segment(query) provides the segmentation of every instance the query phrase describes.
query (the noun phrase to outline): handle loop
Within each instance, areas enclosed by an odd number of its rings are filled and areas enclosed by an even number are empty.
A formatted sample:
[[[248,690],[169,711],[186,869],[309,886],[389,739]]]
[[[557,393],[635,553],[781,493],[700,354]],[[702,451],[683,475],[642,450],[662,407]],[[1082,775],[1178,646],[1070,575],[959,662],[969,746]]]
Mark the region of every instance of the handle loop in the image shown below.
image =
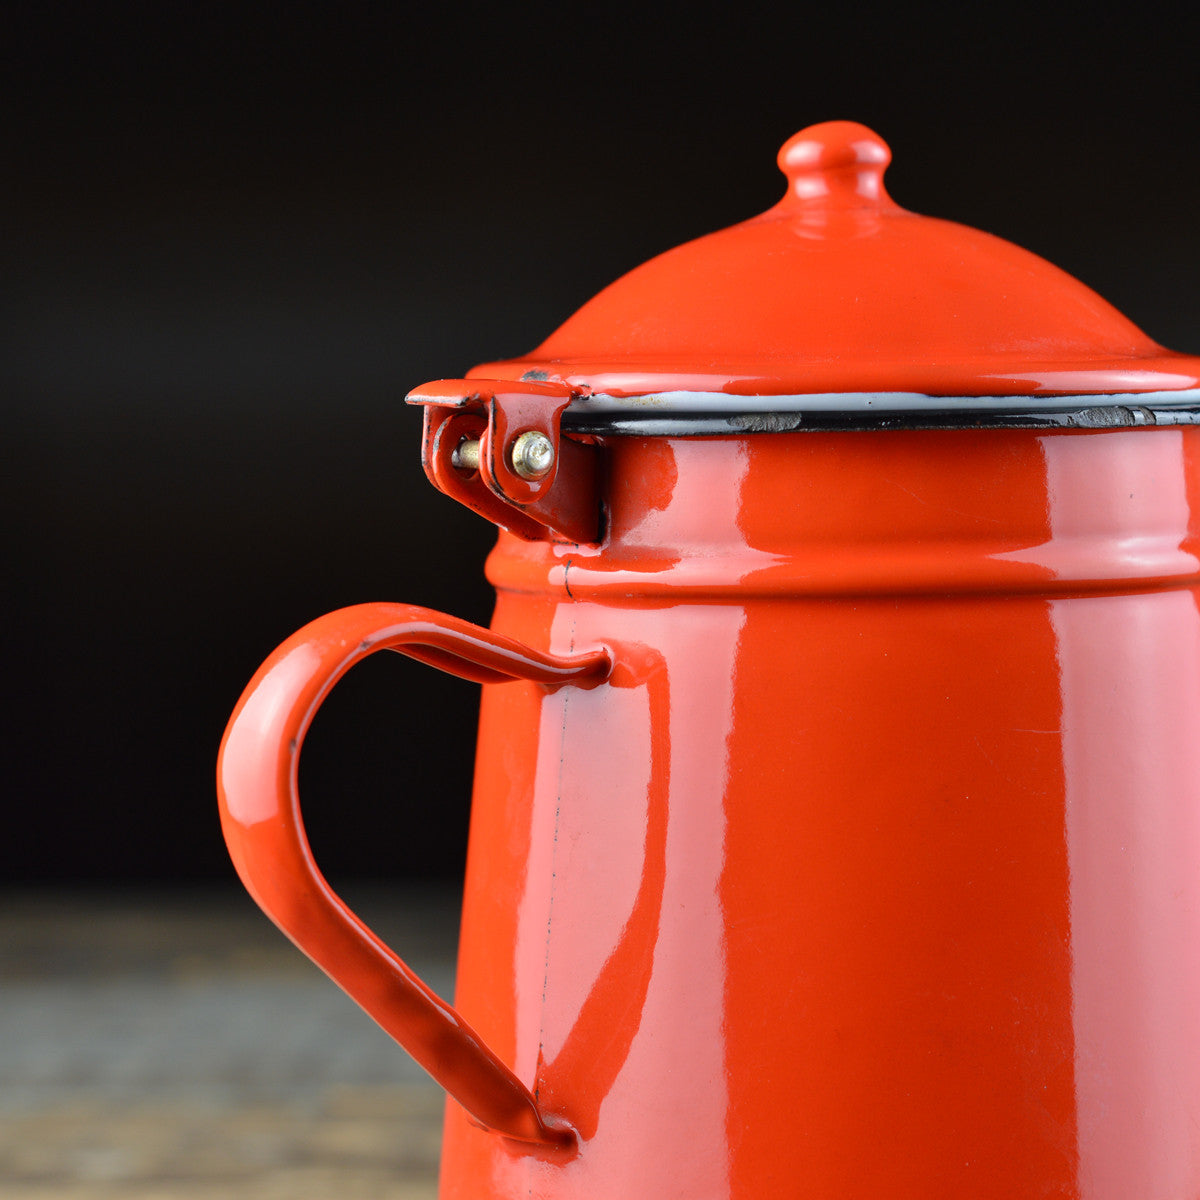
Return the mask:
[[[297,783],[300,748],[315,714],[334,684],[355,664],[376,651],[392,649],[465,679],[488,684],[520,679],[551,687],[569,683],[589,688],[605,679],[611,662],[605,650],[566,657],[543,653],[470,623],[418,606],[378,603],[347,607],[317,619],[289,638],[263,664],[243,694],[227,726],[218,763],[218,791],[223,832],[235,866],[247,890],[282,931],[421,1064],[477,1121],[500,1134],[526,1142],[561,1145],[574,1142],[574,1131],[558,1119],[544,1116],[529,1090],[448,1004],[431,991],[410,968],[357,918],[326,882],[313,858],[302,822]]]

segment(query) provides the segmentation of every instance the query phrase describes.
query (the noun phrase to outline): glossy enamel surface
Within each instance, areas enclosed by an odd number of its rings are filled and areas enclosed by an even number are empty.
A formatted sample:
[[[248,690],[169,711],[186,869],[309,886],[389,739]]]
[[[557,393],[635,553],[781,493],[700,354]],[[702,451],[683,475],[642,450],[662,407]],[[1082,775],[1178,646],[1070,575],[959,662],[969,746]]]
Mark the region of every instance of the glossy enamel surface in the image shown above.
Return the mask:
[[[892,155],[883,140],[862,125],[836,120],[801,131],[780,150],[779,163],[789,182],[783,199],[760,216],[675,248],[636,268],[597,295],[527,357],[482,366],[474,373],[485,379],[549,378],[618,397],[677,390],[755,395],[832,392],[912,392],[942,396],[1148,392],[1200,386],[1200,359],[1164,350],[1083,283],[1031,253],[982,231],[905,211],[889,197],[882,178]]]
[[[487,568],[499,594],[492,633],[407,605],[364,605],[322,618],[285,643],[255,677],[230,725],[220,767],[226,834],[242,879],[283,929],[449,1088],[442,1200],[590,1200],[610,1196],[927,1200],[931,1197],[1175,1200],[1200,1193],[1200,613],[1200,430],[1150,429],[1085,433],[985,430],[608,439],[606,539],[591,547],[502,536]],[[456,1009],[433,996],[330,892],[307,851],[295,788],[296,757],[309,720],[330,686],[360,657],[389,647],[484,683]]]
[[[767,435],[737,439],[611,439],[610,537],[598,548],[523,542],[504,534],[488,565],[499,592],[495,629],[561,655],[608,645],[616,664],[609,681],[589,691],[517,683],[485,686],[457,1002],[464,1017],[581,1141],[574,1152],[522,1150],[472,1126],[453,1103],[448,1110],[442,1197],[828,1197],[849,1200],[1054,1196],[1094,1200],[1174,1200],[1200,1189],[1200,742],[1200,626],[1196,598],[1200,437],[1192,430],[1067,433],[987,432]]]
[[[596,297],[531,356],[416,390],[426,410],[425,466],[435,485],[505,528],[487,569],[499,595],[491,633],[410,606],[372,605],[330,614],[286,642],[255,677],[230,725],[220,766],[226,835],[242,878],[273,919],[449,1089],[442,1200],[795,1200],[1184,1200],[1200,1193],[1200,428],[1166,428],[1129,397],[1148,392],[1178,420],[1190,416],[1200,361],[1168,354],[1076,280],[1002,240],[900,210],[883,187],[888,148],[864,127],[837,122],[803,131],[780,152],[789,192],[767,214],[654,259]],[[387,647],[484,684],[456,1008],[435,997],[330,892],[308,852],[296,791],[296,756],[314,710],[346,668]],[[878,393],[904,418],[969,397],[1014,397],[1026,415],[1098,407],[1094,431],[958,428],[801,432],[806,411],[860,412]],[[683,437],[577,423],[607,403],[624,416],[729,395],[738,435]],[[533,480],[517,472],[512,448],[532,432],[552,446],[553,467]]]

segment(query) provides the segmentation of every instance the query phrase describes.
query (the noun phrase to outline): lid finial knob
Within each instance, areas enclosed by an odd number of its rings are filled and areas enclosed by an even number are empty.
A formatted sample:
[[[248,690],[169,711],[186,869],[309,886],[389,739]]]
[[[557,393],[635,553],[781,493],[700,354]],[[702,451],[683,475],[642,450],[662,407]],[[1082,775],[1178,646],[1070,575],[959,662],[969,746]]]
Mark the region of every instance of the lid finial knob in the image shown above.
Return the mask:
[[[891,151],[881,137],[862,124],[846,121],[830,121],[811,126],[790,137],[778,154],[779,167],[789,179],[789,192],[783,203],[789,205],[799,202],[809,205],[815,202],[846,209],[871,207],[878,208],[894,206],[883,185],[883,174],[891,160]]]

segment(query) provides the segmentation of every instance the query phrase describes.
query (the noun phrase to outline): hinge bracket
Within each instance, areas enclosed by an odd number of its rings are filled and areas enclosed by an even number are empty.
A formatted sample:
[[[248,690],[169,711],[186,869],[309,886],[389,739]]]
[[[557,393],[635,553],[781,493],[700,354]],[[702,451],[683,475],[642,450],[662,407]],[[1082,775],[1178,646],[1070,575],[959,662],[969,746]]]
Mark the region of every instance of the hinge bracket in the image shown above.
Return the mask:
[[[579,543],[596,542],[600,537],[601,511],[598,484],[598,446],[561,435],[561,413],[581,391],[566,384],[548,381],[459,380],[438,380],[410,392],[406,402],[424,406],[423,467],[431,482],[441,491],[524,540],[544,540],[549,532],[564,540]]]

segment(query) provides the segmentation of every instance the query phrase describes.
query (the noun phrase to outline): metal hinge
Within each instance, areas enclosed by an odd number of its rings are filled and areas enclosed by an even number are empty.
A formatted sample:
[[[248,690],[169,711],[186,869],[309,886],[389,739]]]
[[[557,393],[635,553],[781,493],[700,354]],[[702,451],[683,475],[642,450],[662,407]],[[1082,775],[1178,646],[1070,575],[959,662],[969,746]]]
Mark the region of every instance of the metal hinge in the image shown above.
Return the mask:
[[[596,446],[560,435],[561,413],[580,392],[567,384],[545,381],[459,380],[438,380],[411,391],[406,402],[424,406],[423,466],[429,479],[438,489],[524,540],[543,540],[549,532],[571,542],[594,542],[599,539],[601,520]]]

